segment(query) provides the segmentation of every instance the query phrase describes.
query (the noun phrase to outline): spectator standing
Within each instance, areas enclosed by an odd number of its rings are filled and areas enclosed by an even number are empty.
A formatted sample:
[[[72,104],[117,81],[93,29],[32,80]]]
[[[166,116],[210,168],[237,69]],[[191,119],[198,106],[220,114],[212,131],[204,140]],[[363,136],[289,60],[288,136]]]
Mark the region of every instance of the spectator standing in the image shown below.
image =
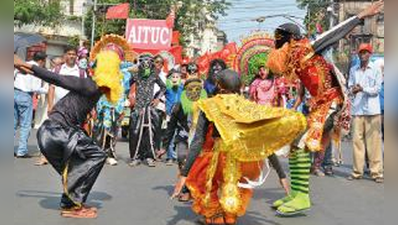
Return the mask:
[[[32,126],[33,114],[33,93],[44,93],[48,90],[42,88],[42,81],[34,76],[22,74],[18,70],[14,70],[14,140],[18,127],[20,128],[20,135],[18,149],[14,155],[18,158],[30,158],[30,155],[28,153],[28,140],[30,135],[30,131]],[[33,57],[33,61],[28,62],[29,64],[34,65],[41,67],[45,66],[47,55],[43,52],[37,52]]]
[[[65,52],[64,57],[65,63],[59,66],[55,67],[54,71],[53,72],[57,74],[64,75],[73,76],[82,78],[86,78],[86,73],[84,70],[80,69],[78,65],[77,64],[77,50],[73,47],[69,46],[65,48],[64,54]],[[51,111],[54,105],[61,99],[66,96],[69,92],[69,91],[64,89],[60,87],[57,87],[53,85],[50,85],[48,96],[48,111]]]
[[[358,51],[360,61],[360,65],[352,68],[350,72],[349,84],[349,88],[353,97],[352,109],[353,121],[353,147],[354,151],[353,158],[353,173],[348,177],[349,181],[363,178],[365,159],[366,148],[368,153],[370,168],[370,175],[373,180],[378,183],[384,183],[383,174],[382,143],[381,142],[381,115],[380,98],[379,94],[382,86],[381,70],[374,64],[370,62],[370,58],[373,52],[373,47],[369,44],[361,44]]]

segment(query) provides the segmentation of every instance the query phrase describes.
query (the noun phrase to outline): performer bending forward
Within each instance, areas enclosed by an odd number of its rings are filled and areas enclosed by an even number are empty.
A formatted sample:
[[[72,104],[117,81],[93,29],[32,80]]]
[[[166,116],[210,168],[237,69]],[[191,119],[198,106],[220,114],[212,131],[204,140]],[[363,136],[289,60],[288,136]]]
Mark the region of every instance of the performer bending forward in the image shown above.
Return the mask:
[[[85,203],[92,188],[106,160],[106,154],[85,132],[82,127],[87,115],[96,105],[101,96],[105,94],[111,102],[116,103],[122,95],[123,91],[121,84],[122,75],[119,69],[121,61],[118,54],[112,51],[103,51],[97,55],[95,74],[92,78],[83,79],[70,76],[60,76],[39,67],[30,65],[24,62],[14,54],[14,67],[20,70],[31,74],[49,83],[63,88],[71,92],[58,102],[54,107],[48,119],[40,128],[37,134],[39,148],[49,162],[62,177],[64,192],[61,199],[61,214],[63,217],[80,218],[97,218],[97,209],[93,207],[86,207]]]
[[[343,22],[329,31],[320,36],[316,41],[311,42],[307,39],[302,37],[298,26],[290,23],[279,26],[275,32],[275,49],[270,53],[267,65],[270,70],[275,74],[283,75],[291,80],[300,79],[301,83],[309,92],[312,98],[310,101],[310,112],[308,116],[308,130],[296,140],[293,153],[291,153],[289,161],[291,177],[291,193],[284,198],[274,202],[273,206],[281,216],[288,216],[295,215],[311,208],[309,192],[309,178],[311,163],[310,152],[322,152],[330,141],[329,137],[333,127],[335,125],[345,129],[349,128],[349,114],[347,104],[348,100],[346,94],[343,75],[338,71],[336,67],[328,63],[321,55],[324,51],[345,36],[353,29],[360,24],[362,19],[375,15],[380,11],[384,4],[384,1],[379,1],[366,9],[359,14]],[[302,87],[297,101],[295,107],[299,105],[304,96],[304,90]]]
[[[199,117],[194,138],[191,144],[187,161],[182,173],[182,177],[176,186],[173,197],[177,197],[186,183],[191,192],[193,199],[193,210],[204,217],[202,222],[206,224],[236,224],[237,218],[244,215],[256,185],[262,182],[253,182],[249,180],[258,180],[262,173],[262,161],[279,149],[291,143],[297,135],[304,131],[306,126],[305,117],[299,113],[281,108],[273,108],[262,106],[244,99],[244,97],[238,95],[241,87],[241,82],[237,73],[230,70],[225,70],[218,74],[216,81],[216,96],[210,99],[198,101],[198,105],[201,111]]]

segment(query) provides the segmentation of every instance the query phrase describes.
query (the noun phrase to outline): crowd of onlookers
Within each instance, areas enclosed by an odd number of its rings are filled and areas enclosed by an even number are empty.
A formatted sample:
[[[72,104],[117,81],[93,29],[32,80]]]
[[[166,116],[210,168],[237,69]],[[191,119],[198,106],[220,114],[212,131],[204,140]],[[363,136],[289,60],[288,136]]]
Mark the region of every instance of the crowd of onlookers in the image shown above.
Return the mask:
[[[315,154],[312,172],[318,176],[333,175],[333,166],[338,166],[344,163],[341,143],[344,136],[349,135],[352,139],[353,161],[353,173],[347,178],[350,180],[361,179],[367,171],[376,182],[383,183],[384,97],[384,60],[371,61],[373,50],[369,44],[362,44],[358,51],[360,63],[351,68],[347,81],[348,95],[351,100],[352,129],[350,134],[343,134],[339,131],[333,132],[330,143],[325,150]],[[66,89],[46,84],[34,76],[24,75],[15,69],[14,74],[14,140],[18,127],[20,131],[18,147],[14,154],[15,158],[30,158],[28,151],[28,141],[32,127],[36,129],[46,120],[48,114],[56,103],[68,93]],[[265,66],[259,66],[257,75],[253,80],[250,85],[242,86],[242,92],[246,97],[259,104],[275,107],[284,107],[298,110],[306,114],[310,110],[305,103],[299,105],[295,104],[297,92],[297,84],[289,85],[282,79],[274,77],[270,74]],[[161,150],[162,131],[166,130],[173,106],[181,100],[181,93],[186,81],[193,78],[202,78],[199,74],[199,67],[194,63],[184,64],[165,72],[165,62],[162,57],[158,56],[153,58],[155,73],[169,89],[170,83],[178,81],[180,86],[175,93],[167,94],[156,103],[156,112],[160,119],[155,121],[157,129],[153,135],[155,144],[156,152]],[[88,77],[88,50],[83,47],[78,49],[67,47],[63,56],[48,59],[47,55],[43,52],[37,52],[29,63],[44,67],[48,65],[50,70],[58,74],[69,75],[84,78]],[[217,72],[226,68],[225,63],[219,60],[210,65],[208,78],[203,81],[203,88],[210,98],[215,87],[211,79]],[[130,91],[126,96],[125,108],[134,107],[137,100],[137,88],[132,86]],[[165,161],[167,165],[173,165],[176,161],[176,150],[172,147],[167,150]],[[46,159],[42,156],[36,165],[47,165]],[[161,87],[153,87],[153,96],[160,91]],[[89,117],[89,121],[95,124],[95,113]],[[123,119],[123,114],[118,120],[118,133]],[[109,164],[116,165],[116,159],[114,155]],[[141,62],[131,62],[132,67]],[[133,108],[124,112],[134,112]],[[94,125],[88,128],[88,134]],[[131,115],[124,115],[125,119]]]

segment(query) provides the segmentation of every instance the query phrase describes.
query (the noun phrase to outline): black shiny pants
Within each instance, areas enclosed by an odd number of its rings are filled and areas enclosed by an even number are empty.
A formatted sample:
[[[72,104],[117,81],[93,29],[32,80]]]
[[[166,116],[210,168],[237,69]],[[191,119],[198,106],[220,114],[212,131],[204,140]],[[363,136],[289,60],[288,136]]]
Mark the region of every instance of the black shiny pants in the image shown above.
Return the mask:
[[[39,148],[44,156],[48,159],[49,162],[62,177],[63,187],[63,193],[61,201],[61,208],[81,207],[86,201],[88,196],[104,165],[106,160],[106,154],[82,129],[71,127],[67,127],[48,119],[40,128],[37,134]]]

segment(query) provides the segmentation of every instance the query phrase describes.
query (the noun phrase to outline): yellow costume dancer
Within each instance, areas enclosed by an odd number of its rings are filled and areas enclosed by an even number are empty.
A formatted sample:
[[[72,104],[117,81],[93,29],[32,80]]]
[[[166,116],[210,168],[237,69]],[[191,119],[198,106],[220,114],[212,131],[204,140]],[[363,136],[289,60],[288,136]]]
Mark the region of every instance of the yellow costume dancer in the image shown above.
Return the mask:
[[[251,180],[257,180],[260,176],[262,169],[262,161],[279,149],[289,144],[302,132],[306,129],[306,120],[302,114],[281,108],[271,108],[253,103],[234,93],[239,93],[241,83],[237,73],[229,70],[225,70],[219,74],[217,81],[217,96],[206,100],[201,100],[197,103],[201,111],[186,165],[182,173],[183,177],[178,184],[175,191],[175,195],[179,194],[181,186],[186,183],[192,194],[194,201],[192,210],[205,217],[206,224],[236,224],[236,218],[244,215],[253,193],[252,189],[239,188],[241,183],[246,184]]]

